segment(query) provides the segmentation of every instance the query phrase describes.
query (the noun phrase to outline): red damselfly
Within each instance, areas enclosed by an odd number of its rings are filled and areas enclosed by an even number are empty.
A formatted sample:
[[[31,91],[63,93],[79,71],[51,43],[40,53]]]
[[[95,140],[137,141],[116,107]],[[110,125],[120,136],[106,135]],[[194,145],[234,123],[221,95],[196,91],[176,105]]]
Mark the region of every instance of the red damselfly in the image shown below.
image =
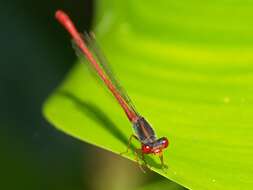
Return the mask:
[[[142,156],[143,161],[146,163],[144,158],[144,154],[153,154],[158,155],[161,161],[162,167],[164,167],[163,154],[163,149],[167,148],[169,143],[167,137],[157,138],[154,131],[151,126],[136,110],[132,102],[126,93],[116,80],[107,64],[106,65],[106,60],[100,52],[95,50],[96,46],[95,48],[93,44],[93,51],[90,50],[89,46],[92,46],[92,36],[86,33],[85,40],[82,36],[77,30],[75,26],[71,20],[65,12],[58,10],[55,15],[56,18],[70,34],[73,39],[74,44],[82,55],[84,55],[92,67],[96,72],[114,96],[126,114],[130,122],[132,123],[135,134],[131,135],[127,149],[128,151],[133,138],[141,143],[141,148],[135,150],[136,159],[139,164],[138,157],[138,152],[140,152]]]

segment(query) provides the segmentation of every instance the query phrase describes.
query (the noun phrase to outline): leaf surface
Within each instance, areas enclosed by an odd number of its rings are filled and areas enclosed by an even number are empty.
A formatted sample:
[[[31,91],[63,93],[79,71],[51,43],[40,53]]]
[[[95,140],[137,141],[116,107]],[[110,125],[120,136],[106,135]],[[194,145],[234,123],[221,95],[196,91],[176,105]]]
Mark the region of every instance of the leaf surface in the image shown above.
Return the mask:
[[[160,169],[159,160],[153,156],[148,156],[148,163],[154,171],[188,188],[201,190],[246,189],[252,189],[253,180],[253,126],[253,26],[252,22],[253,14],[253,3],[246,1],[159,1],[153,2],[131,0],[120,2],[107,0],[99,3],[97,8],[96,29],[99,41],[115,72],[140,113],[151,123],[159,137],[164,136],[168,137],[170,141],[170,146],[164,153],[166,163],[168,167],[167,173]],[[128,138],[132,133],[132,127],[118,104],[102,83],[91,75],[84,64],[78,62],[60,86],[45,103],[44,110],[45,116],[55,127],[72,136],[91,144],[118,154],[126,149]],[[123,155],[134,161],[134,153]]]

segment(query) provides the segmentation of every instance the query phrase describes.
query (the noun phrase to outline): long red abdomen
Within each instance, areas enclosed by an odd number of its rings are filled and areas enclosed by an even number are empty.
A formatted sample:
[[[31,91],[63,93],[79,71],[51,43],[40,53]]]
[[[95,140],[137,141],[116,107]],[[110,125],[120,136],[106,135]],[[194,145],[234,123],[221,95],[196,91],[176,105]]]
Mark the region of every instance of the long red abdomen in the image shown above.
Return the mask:
[[[131,110],[125,101],[118,92],[116,88],[113,84],[107,77],[103,70],[97,62],[90,50],[89,50],[87,46],[82,38],[71,20],[66,13],[60,10],[58,10],[55,15],[56,19],[63,25],[65,29],[69,32],[77,46],[79,47],[82,52],[86,57],[98,74],[115,97],[123,109],[127,116],[130,121],[133,122],[137,121],[138,117],[133,110]]]

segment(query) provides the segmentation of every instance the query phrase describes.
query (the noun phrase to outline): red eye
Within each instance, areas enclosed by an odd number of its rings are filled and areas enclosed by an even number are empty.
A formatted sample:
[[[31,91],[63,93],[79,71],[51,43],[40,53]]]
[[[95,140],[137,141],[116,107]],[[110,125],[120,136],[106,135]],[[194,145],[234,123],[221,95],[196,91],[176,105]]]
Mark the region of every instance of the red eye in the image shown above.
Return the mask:
[[[164,137],[164,139],[162,141],[163,148],[169,147],[168,146],[169,144],[168,139]]]
[[[147,154],[148,153],[152,152],[151,151],[151,147],[148,145],[144,145],[143,143],[142,148],[142,152]]]

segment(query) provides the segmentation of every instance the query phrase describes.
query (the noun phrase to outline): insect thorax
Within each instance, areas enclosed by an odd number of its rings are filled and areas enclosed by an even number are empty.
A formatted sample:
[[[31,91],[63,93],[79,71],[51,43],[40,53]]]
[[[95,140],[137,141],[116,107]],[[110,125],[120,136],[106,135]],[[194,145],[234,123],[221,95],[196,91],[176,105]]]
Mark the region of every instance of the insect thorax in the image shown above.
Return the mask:
[[[143,144],[148,144],[153,143],[156,139],[155,133],[151,126],[143,117],[139,117],[139,118],[136,123],[134,123],[133,127],[135,132],[139,139]]]

